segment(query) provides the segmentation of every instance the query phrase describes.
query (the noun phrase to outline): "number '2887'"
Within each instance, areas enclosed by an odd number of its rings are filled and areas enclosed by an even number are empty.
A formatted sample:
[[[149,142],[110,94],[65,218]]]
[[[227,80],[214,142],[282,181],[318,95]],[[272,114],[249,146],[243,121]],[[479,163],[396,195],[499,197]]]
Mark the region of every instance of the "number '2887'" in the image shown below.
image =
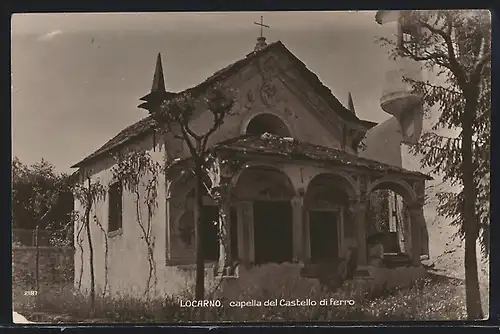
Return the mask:
[[[24,292],[24,296],[36,296],[38,293],[38,291],[34,290],[27,290],[25,291]]]

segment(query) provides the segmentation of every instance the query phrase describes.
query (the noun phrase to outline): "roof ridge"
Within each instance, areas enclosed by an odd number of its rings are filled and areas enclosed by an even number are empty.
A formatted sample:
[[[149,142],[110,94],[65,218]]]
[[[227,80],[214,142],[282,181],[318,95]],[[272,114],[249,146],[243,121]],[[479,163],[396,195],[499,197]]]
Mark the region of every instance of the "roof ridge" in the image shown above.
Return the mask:
[[[179,92],[175,93],[176,94],[186,93],[195,95],[197,90],[201,91],[208,87],[211,82],[222,79],[221,76],[231,70],[237,69],[241,66],[257,56],[263,54],[276,45],[284,45],[280,40],[270,43],[260,50],[255,51],[243,58],[239,59],[225,67],[217,71],[200,83],[194,86],[185,89]],[[152,119],[150,115],[148,115],[135,123],[131,124],[109,140],[93,153],[71,167],[72,168],[76,168],[113,148],[140,134],[140,133],[131,134],[125,138],[119,140],[120,137],[127,133],[127,131],[137,126],[148,119]],[[142,131],[146,131],[150,129],[142,129]],[[120,143],[115,143],[112,141],[117,141]]]
[[[209,85],[216,80],[223,80],[233,71],[237,71],[257,57],[264,54],[273,48],[278,47],[282,47],[292,58],[297,63],[303,67],[304,80],[308,81],[316,93],[321,96],[334,112],[338,112],[340,117],[345,119],[351,118],[360,122],[367,122],[361,120],[342,105],[342,103],[335,97],[330,89],[322,83],[318,76],[313,72],[296,56],[287,48],[281,40],[277,40],[256,51],[251,52],[250,54],[215,72],[199,84],[174,94],[188,93],[197,96],[208,89]],[[152,129],[152,125],[141,127],[148,120],[152,120],[152,116],[148,115],[135,123],[127,127],[121,131],[97,150],[76,164],[71,167],[73,168],[80,167],[81,165],[118,146],[137,136],[144,134]],[[315,84],[311,82],[311,80],[315,81]]]

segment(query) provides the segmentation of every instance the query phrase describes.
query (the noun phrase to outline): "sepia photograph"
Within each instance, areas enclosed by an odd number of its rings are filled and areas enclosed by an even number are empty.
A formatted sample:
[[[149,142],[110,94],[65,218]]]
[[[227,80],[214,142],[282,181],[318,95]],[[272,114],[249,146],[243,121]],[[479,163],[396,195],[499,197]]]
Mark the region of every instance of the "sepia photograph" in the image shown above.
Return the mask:
[[[381,10],[377,11],[85,13],[45,13],[13,14],[11,22],[12,110],[12,270],[13,322],[22,324],[137,323],[146,324],[312,322],[483,320],[489,317],[491,74],[491,16],[488,10]]]

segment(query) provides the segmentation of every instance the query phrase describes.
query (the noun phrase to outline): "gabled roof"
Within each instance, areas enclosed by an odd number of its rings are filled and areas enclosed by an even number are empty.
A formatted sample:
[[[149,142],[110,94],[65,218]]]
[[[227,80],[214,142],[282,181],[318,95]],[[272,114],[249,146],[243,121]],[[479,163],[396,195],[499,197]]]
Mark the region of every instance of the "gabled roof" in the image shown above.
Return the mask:
[[[407,170],[400,167],[382,163],[374,160],[364,158],[347,153],[344,151],[332,148],[299,141],[292,138],[284,138],[266,133],[260,136],[243,136],[224,141],[214,145],[213,151],[225,151],[233,153],[269,155],[279,157],[279,156],[292,159],[295,161],[301,160],[320,161],[328,162],[328,164],[349,166],[361,168],[368,170],[387,173],[394,172],[411,176],[415,176],[429,180],[433,178],[421,172]]]
[[[206,92],[210,85],[218,81],[222,81],[234,74],[248,64],[259,57],[273,50],[281,50],[285,52],[295,64],[297,69],[303,78],[313,89],[329,106],[332,110],[345,120],[358,123],[368,128],[373,127],[377,123],[361,120],[347,108],[342,105],[338,99],[334,96],[329,88],[324,85],[314,73],[307,69],[306,65],[293,54],[286,47],[281,41],[277,41],[268,45],[260,50],[251,53],[245,57],[218,71],[197,86],[187,89],[184,92],[196,97]],[[78,163],[72,166],[72,168],[80,167],[103,154],[124,144],[130,140],[139,136],[147,134],[153,131],[155,122],[150,115],[123,130],[96,151]],[[172,92],[171,96],[177,95]]]

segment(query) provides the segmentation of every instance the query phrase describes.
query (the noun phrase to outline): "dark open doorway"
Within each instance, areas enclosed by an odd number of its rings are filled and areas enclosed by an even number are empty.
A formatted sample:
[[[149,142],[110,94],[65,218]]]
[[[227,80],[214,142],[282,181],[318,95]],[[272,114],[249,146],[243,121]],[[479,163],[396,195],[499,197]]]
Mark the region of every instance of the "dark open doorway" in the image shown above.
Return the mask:
[[[292,262],[293,254],[293,240],[292,217],[292,210],[290,202],[286,201],[254,201],[254,234],[255,264]]]
[[[325,262],[332,262],[337,261],[339,256],[338,247],[338,216],[336,212],[330,211],[310,211],[309,216],[310,237],[311,259],[312,263]]]

